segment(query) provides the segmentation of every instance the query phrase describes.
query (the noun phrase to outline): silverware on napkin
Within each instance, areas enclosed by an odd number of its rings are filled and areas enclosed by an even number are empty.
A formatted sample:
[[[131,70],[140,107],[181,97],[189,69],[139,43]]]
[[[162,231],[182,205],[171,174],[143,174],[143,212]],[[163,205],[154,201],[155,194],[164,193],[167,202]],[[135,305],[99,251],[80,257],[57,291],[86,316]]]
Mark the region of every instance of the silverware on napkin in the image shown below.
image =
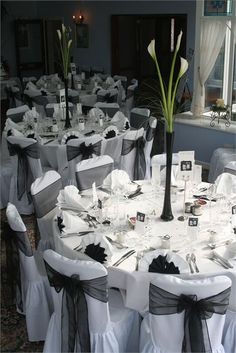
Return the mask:
[[[214,251],[213,252],[213,256],[218,259],[222,262],[227,266],[229,267],[227,268],[233,268],[233,265],[226,259]]]
[[[135,253],[135,250],[131,250],[129,251],[122,256],[119,260],[115,262],[112,266],[116,267],[120,264],[125,260]]]

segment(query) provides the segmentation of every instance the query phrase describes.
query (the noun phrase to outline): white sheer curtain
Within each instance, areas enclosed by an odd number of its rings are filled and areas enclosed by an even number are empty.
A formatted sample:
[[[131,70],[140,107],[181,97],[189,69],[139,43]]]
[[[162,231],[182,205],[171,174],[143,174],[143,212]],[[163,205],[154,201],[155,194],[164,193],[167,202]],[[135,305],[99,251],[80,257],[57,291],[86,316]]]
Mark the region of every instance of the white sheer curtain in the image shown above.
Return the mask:
[[[225,37],[226,31],[226,21],[218,20],[204,20],[203,18],[201,26],[200,53],[200,64],[198,68],[198,76],[197,81],[195,85],[192,106],[192,111],[194,115],[198,115],[202,114],[204,109],[205,103],[205,83],[208,78],[215,63],[223,43]]]

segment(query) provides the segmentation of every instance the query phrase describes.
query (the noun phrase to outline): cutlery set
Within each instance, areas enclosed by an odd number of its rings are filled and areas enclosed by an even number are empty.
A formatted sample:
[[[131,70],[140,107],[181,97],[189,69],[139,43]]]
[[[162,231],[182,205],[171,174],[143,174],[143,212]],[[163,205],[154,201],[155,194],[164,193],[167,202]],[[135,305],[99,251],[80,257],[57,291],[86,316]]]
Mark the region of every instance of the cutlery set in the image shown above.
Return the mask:
[[[131,256],[135,253],[135,250],[131,250],[129,251],[123,255],[120,259],[113,264],[112,265],[113,267],[117,267],[119,265],[125,260]]]
[[[199,273],[199,271],[196,261],[196,257],[194,253],[189,254],[189,252],[186,256],[186,260],[188,263],[190,270],[191,273]]]
[[[212,252],[207,258],[212,261],[225,268],[225,269],[229,269],[234,267],[233,266],[228,260],[221,256],[217,253],[214,251],[212,251]]]

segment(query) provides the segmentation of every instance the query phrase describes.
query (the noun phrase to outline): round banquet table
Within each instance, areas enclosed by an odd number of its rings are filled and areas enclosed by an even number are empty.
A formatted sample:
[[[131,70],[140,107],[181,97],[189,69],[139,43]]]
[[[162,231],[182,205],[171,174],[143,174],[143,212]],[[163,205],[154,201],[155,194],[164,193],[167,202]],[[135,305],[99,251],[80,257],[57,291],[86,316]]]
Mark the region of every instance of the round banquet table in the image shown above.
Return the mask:
[[[172,207],[174,220],[166,223],[159,218],[162,210],[164,192],[163,188],[156,189],[149,181],[137,181],[142,187],[142,194],[132,199],[122,197],[112,196],[98,189],[98,197],[103,200],[103,218],[111,220],[111,226],[99,225],[94,231],[116,240],[122,233],[124,240],[123,244],[129,248],[117,249],[114,245],[112,257],[107,264],[109,276],[109,285],[120,289],[123,294],[126,306],[136,310],[143,314],[148,310],[148,292],[151,279],[158,274],[138,270],[137,254],[145,256],[145,252],[162,248],[161,237],[167,234],[171,236],[170,241],[170,249],[184,259],[187,253],[194,251],[200,272],[192,274],[188,273],[183,273],[177,276],[188,279],[222,275],[230,277],[232,281],[232,287],[229,308],[236,311],[236,257],[230,260],[234,268],[226,269],[207,258],[211,251],[209,247],[209,214],[210,210],[209,202],[202,207],[203,213],[199,218],[199,225],[197,239],[193,242],[188,232],[187,220],[182,222],[177,219],[183,212],[183,202],[184,194],[182,188],[176,188],[172,195]],[[217,232],[217,242],[222,242],[228,240],[234,241],[235,239],[230,222],[231,218],[230,207],[236,201],[235,197],[225,200],[220,199],[215,202],[211,202],[211,211],[213,215],[213,227]],[[55,249],[62,255],[74,259],[88,259],[88,257],[80,251],[72,250],[80,246],[82,236],[68,235],[62,236],[54,219],[54,237]],[[137,211],[146,213],[145,232],[137,232],[132,228],[128,219],[136,215]],[[136,252],[116,267],[112,265],[124,254],[133,248]],[[187,194],[189,200],[193,200],[191,196],[194,190],[190,187]],[[226,246],[221,245],[216,251],[224,253]],[[83,192],[84,196],[91,197],[91,189]],[[197,188],[206,187],[207,183],[200,183]]]

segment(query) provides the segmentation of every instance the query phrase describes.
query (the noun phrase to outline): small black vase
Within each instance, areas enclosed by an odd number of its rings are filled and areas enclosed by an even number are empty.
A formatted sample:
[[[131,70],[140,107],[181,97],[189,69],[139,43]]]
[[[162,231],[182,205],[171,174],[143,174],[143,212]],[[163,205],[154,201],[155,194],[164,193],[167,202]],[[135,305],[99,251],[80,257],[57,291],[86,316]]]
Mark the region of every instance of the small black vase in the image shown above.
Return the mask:
[[[66,110],[66,116],[65,125],[65,129],[71,128],[71,125],[69,115],[69,111],[68,96],[68,79],[64,79],[65,92],[65,96]]]
[[[172,159],[173,146],[174,138],[174,132],[170,133],[166,131],[166,171],[165,190],[164,203],[162,212],[161,217],[162,220],[166,221],[170,221],[174,218],[172,213],[171,204],[171,179]]]

